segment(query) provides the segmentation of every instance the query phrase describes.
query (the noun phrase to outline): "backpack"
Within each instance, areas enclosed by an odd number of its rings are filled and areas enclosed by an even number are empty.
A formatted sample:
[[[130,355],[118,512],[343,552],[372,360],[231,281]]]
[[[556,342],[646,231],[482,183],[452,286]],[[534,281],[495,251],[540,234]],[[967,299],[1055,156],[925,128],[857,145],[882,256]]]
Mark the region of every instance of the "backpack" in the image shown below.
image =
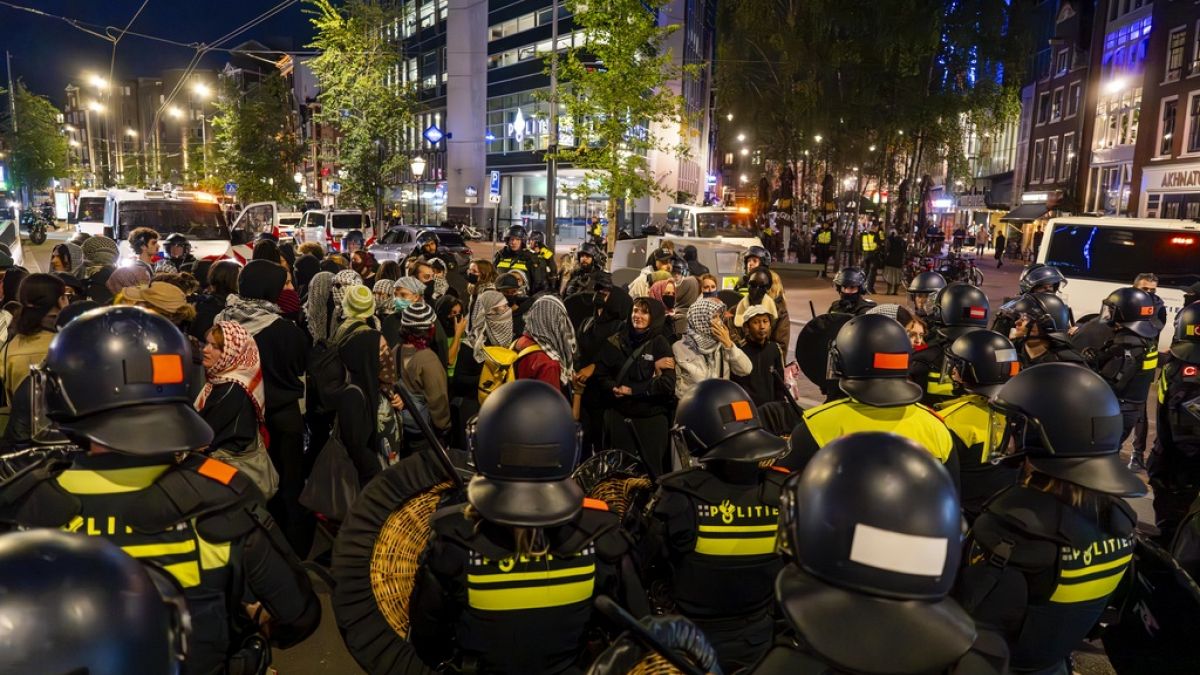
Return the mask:
[[[362,321],[344,322],[329,338],[317,340],[311,352],[307,378],[308,383],[315,395],[317,411],[321,413],[332,413],[336,411],[337,393],[349,382],[349,374],[340,355],[340,347],[356,334],[371,328]]]
[[[515,340],[509,347],[497,346],[488,346],[484,348],[485,358],[479,378],[477,390],[479,404],[483,403],[487,397],[502,385],[515,379],[515,364],[520,358],[541,350],[540,346],[533,344],[519,351],[514,350]]]

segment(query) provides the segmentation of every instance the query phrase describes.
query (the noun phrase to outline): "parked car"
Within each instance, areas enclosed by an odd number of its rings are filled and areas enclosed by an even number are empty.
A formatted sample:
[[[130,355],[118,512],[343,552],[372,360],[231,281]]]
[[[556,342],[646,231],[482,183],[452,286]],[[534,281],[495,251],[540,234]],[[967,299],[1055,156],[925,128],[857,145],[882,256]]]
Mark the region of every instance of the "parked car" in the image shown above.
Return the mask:
[[[309,210],[304,212],[294,231],[295,240],[299,243],[312,241],[322,244],[327,250],[340,251],[342,239],[352,231],[361,231],[368,245],[372,243],[372,223],[369,215],[359,210]]]
[[[293,239],[295,230],[301,219],[301,213],[297,211],[288,211],[282,210],[283,206],[273,201],[253,203],[245,207],[240,213],[232,226],[234,230],[246,229],[256,233],[271,233],[281,241],[287,241]]]
[[[436,235],[439,243],[439,250],[453,253],[457,268],[464,269],[470,263],[473,253],[460,233],[456,229],[435,227],[395,226],[388,230],[378,242],[368,248],[379,262],[389,260],[401,262],[412,253],[417,235],[423,231],[430,231]]]

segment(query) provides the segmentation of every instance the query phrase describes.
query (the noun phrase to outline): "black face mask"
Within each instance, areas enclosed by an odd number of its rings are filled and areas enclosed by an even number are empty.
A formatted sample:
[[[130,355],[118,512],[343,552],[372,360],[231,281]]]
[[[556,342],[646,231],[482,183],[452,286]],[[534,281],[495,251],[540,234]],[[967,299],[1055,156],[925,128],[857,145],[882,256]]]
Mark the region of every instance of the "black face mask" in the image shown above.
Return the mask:
[[[435,288],[435,284],[432,280],[426,283],[425,288],[424,295],[423,293],[425,299],[428,304],[432,304],[434,298]]]
[[[707,291],[702,294],[706,298],[714,298],[718,296],[718,291],[714,290],[715,291]]]
[[[848,302],[856,302],[861,296],[861,292],[849,293],[844,292],[840,292],[840,296],[843,301]]]
[[[455,317],[450,316],[440,317],[440,322],[447,335],[454,335],[454,329]]]
[[[592,302],[594,309],[603,309],[607,301],[607,297],[600,293],[594,293]]]
[[[466,276],[467,281],[472,284],[478,283],[479,279],[479,275],[475,273],[468,272]]]
[[[766,288],[751,286],[748,293],[748,297],[750,304],[755,305],[760,304],[766,294]]]
[[[509,296],[509,305],[515,308],[519,306],[525,302],[528,298],[528,296],[521,294]]]
[[[662,304],[669,310],[673,309],[675,306],[676,297],[673,295],[664,295],[662,298]]]

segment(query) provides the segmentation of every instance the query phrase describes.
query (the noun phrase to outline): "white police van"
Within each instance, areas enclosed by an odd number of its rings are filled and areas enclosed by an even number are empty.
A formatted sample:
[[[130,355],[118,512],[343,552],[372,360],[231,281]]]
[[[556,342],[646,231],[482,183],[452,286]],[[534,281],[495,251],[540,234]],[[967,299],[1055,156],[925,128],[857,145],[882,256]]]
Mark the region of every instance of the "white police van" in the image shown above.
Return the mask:
[[[76,231],[91,235],[109,235],[105,230],[104,217],[107,191],[90,189],[80,191],[77,199],[75,212],[68,215],[68,223],[76,226]]]
[[[108,190],[104,215],[104,227],[118,243],[121,261],[131,260],[135,257],[128,239],[130,232],[140,227],[147,227],[157,231],[162,239],[175,232],[186,236],[192,246],[192,254],[198,259],[219,259],[231,256],[233,246],[243,246],[251,241],[254,233],[247,230],[238,230],[232,234],[224,213],[216,198],[206,193],[199,192],[126,189]]]
[[[1167,306],[1168,320],[1160,336],[1160,348],[1165,350],[1173,339],[1175,318],[1183,303],[1183,290],[1200,281],[1200,223],[1185,220],[1084,217],[1055,218],[1048,223],[1038,254],[1037,261],[1056,267],[1068,281],[1060,293],[1078,317],[1099,312],[1104,298],[1117,288],[1131,286],[1138,273],[1151,272],[1159,277],[1158,295]]]

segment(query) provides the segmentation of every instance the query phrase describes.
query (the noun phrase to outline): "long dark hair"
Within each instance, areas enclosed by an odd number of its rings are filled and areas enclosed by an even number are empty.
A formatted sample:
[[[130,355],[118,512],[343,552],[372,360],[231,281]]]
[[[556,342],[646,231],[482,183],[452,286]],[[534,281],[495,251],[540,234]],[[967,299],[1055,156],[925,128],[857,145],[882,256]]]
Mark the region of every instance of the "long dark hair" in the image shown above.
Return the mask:
[[[43,320],[52,312],[59,310],[58,301],[66,293],[66,284],[55,275],[43,273],[34,273],[23,279],[17,293],[19,306],[13,324],[15,333],[25,336],[32,336],[43,330]]]
[[[237,292],[238,278],[242,268],[235,261],[223,260],[213,264],[209,270],[207,282],[212,294],[220,296],[225,296]]]

